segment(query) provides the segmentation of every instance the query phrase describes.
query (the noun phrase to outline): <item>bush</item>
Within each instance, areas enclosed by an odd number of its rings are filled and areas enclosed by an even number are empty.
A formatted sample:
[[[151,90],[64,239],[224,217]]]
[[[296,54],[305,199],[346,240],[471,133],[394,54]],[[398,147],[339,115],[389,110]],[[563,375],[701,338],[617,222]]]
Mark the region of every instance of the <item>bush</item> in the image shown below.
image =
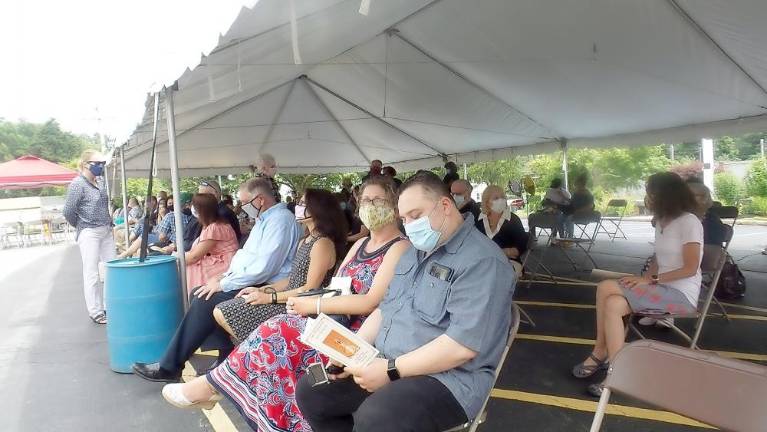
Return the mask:
[[[733,175],[728,173],[717,173],[714,177],[714,187],[716,200],[720,201],[725,205],[735,205],[739,199],[743,197],[743,186],[739,179]]]
[[[744,213],[748,215],[759,216],[767,216],[767,198],[763,197],[755,197],[750,200],[749,204],[745,204]]]
[[[765,159],[758,159],[752,163],[746,177],[746,187],[748,195],[754,197],[767,197],[767,168],[765,165],[767,162]]]

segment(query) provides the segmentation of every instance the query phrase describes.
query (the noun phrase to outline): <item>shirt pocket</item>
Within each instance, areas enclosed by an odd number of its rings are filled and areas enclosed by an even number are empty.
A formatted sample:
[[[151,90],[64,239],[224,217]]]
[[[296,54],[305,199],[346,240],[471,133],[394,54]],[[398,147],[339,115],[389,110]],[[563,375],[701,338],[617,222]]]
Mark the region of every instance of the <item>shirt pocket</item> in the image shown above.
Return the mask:
[[[404,295],[411,283],[412,271],[415,265],[413,262],[407,263],[400,261],[395,267],[393,276],[386,293],[380,304],[382,305],[388,304]]]
[[[413,300],[413,307],[417,315],[426,322],[432,324],[436,324],[440,323],[446,314],[447,300],[450,289],[450,283],[428,275],[427,274],[416,288]]]

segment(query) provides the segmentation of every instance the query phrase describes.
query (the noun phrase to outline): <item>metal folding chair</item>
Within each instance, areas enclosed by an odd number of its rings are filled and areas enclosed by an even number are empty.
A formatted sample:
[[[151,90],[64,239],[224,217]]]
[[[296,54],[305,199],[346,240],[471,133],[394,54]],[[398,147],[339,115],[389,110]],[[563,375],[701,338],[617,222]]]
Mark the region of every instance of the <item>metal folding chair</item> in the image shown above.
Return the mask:
[[[16,246],[23,247],[24,243],[23,238],[23,227],[21,223],[17,222],[12,222],[10,223],[5,223],[0,226],[0,239],[4,248],[11,245],[11,238],[15,239]]]
[[[690,345],[690,349],[698,349],[697,344],[712,301],[716,301],[714,294],[726,260],[728,247],[734,234],[731,226],[725,224],[725,246],[705,245],[701,265],[701,272],[708,276],[702,284],[697,311],[690,314],[662,314],[635,312],[628,317],[628,328],[644,340],[645,337],[633,322],[633,317],[648,317],[656,319],[668,318],[681,319],[695,319],[694,334],[690,336],[674,324],[669,324],[671,329],[686,340]],[[719,304],[725,316],[724,308]]]
[[[636,341],[625,346],[615,357],[610,366],[599,403],[591,427],[591,432],[599,432],[612,392],[618,393],[724,430],[733,431],[764,431],[767,424],[767,410],[764,405],[767,398],[767,367],[758,364],[720,357],[713,353],[705,353],[655,341]]]
[[[444,432],[475,432],[480,424],[484,423],[487,417],[486,407],[492,393],[492,389],[495,385],[502,369],[518,330],[520,322],[520,312],[517,305],[513,304],[511,309],[512,319],[506,344],[499,362],[494,372],[494,377],[493,384],[484,401],[482,407],[478,416],[461,425],[449,429]]]
[[[736,223],[739,215],[739,211],[738,207],[734,206],[719,206],[715,207],[711,207],[708,212],[717,216],[724,222],[726,220],[731,220],[730,226],[734,229]]]
[[[619,233],[622,239],[628,239],[621,228],[621,224],[627,208],[628,202],[624,199],[611,199],[608,203],[605,210],[605,215],[602,216],[597,232],[597,236],[600,233],[605,233],[613,242]],[[606,226],[606,222],[611,225],[611,230]]]

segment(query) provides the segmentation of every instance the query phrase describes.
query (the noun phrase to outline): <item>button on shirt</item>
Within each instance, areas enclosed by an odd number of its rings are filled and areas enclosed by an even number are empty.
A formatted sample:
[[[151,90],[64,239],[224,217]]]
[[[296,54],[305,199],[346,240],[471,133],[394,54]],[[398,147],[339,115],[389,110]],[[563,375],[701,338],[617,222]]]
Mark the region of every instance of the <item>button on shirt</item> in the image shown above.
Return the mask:
[[[301,232],[293,214],[287,209],[285,204],[280,203],[264,211],[257,219],[248,239],[242,249],[235,254],[231,262],[228,272],[220,282],[220,286],[224,292],[239,290],[246,287],[275,282],[288,277],[291,269]]]
[[[468,418],[476,417],[493,383],[494,371],[500,360],[508,335],[511,318],[511,306],[516,277],[513,268],[498,247],[484,235],[474,228],[473,217],[466,217],[464,223],[451,239],[428,256],[411,247],[399,260],[393,279],[380,306],[383,318],[375,345],[386,358],[395,358],[417,349],[444,334],[465,347],[477,353],[475,358],[461,366],[441,373],[431,375],[447,387],[464,409]],[[434,263],[453,270],[449,280],[431,275]]]
[[[101,177],[96,179],[98,186],[94,185],[80,174],[69,185],[63,212],[64,217],[70,225],[76,228],[76,238],[84,228],[112,227],[112,219],[109,213],[109,199]]]

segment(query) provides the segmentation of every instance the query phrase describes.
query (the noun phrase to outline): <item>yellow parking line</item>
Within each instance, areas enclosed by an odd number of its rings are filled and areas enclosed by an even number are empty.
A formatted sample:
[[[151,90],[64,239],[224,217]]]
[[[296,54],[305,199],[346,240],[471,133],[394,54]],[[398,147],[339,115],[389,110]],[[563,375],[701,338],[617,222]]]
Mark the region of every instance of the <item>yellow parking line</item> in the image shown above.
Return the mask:
[[[212,410],[200,410],[205,415],[215,432],[238,432],[237,428],[225,412],[220,404],[216,404]],[[188,362],[186,362],[184,371],[182,373],[182,377],[183,381],[188,382],[196,378],[197,373],[194,367]]]
[[[561,336],[540,335],[525,334],[517,334],[515,338],[525,340],[532,340],[548,342],[582,345],[594,345],[595,341],[591,339],[565,337]],[[706,351],[713,352],[724,357],[743,360],[767,362],[767,355],[763,354],[745,353],[724,351],[712,350],[701,350]]]
[[[515,301],[516,304],[523,305],[549,307],[555,307],[577,309],[587,309],[591,310],[595,309],[595,305],[567,303],[550,302],[538,301]],[[763,321],[767,321],[767,316],[754,315],[727,314],[731,319],[750,320]],[[716,313],[718,314],[710,314],[709,316],[723,317],[723,315]]]
[[[499,398],[558,407],[587,412],[595,412],[597,408],[598,403],[594,401],[525,392],[512,390],[496,389],[492,390],[491,396]],[[650,420],[683,425],[713,429],[713,427],[707,425],[670,412],[619,405],[611,404],[607,407],[606,414],[646,420]]]

